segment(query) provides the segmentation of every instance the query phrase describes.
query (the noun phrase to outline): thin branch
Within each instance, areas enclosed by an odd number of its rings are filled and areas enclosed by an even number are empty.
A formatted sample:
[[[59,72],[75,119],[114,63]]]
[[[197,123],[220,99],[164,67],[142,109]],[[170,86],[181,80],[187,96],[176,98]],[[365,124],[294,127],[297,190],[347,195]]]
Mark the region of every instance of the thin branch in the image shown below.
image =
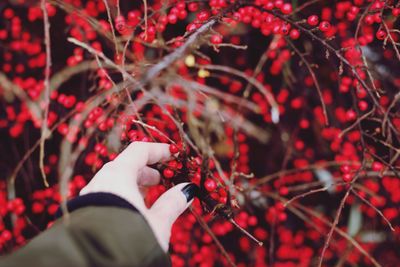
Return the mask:
[[[315,189],[296,196],[292,198],[286,202],[285,201],[284,206],[286,206],[290,204],[292,202],[301,198],[303,198],[307,196],[321,192],[327,191],[327,190],[333,186],[346,184],[344,183],[333,183],[329,185],[324,187]]]
[[[260,93],[263,94],[269,103],[271,107],[271,116],[272,120],[275,124],[279,122],[279,107],[272,93],[270,92],[265,88],[264,88],[263,84],[253,77],[249,76],[243,72],[237,70],[233,68],[227,66],[217,65],[194,65],[198,68],[203,68],[211,70],[216,70],[221,71],[232,74],[246,80],[259,90]]]
[[[51,60],[51,52],[50,29],[50,24],[46,6],[46,0],[41,0],[41,7],[43,14],[44,32],[45,36],[46,58],[45,76],[44,83],[45,90],[44,97],[44,105],[45,103],[44,113],[41,130],[40,152],[39,159],[39,165],[45,187],[49,187],[49,186],[44,169],[44,149],[45,141],[47,138],[48,127],[47,123],[49,110],[50,98],[50,84],[49,82],[50,78],[52,61]]]
[[[388,27],[384,20],[382,20],[382,24],[384,27],[387,33],[389,39],[392,45],[398,60],[400,61],[400,53],[398,48],[397,47],[395,40],[394,40]]]
[[[382,218],[388,225],[392,231],[396,231],[395,230],[391,223],[384,215],[380,210],[373,205],[372,204],[371,202],[366,199],[353,189],[351,189],[351,192],[354,194],[366,204],[378,213]]]
[[[375,108],[374,106],[371,110],[358,118],[357,119],[355,122],[345,129],[340,132],[339,137],[340,138],[342,138],[346,133],[350,131],[359,124],[365,119],[375,112]]]
[[[304,56],[297,48],[289,38],[285,38],[286,41],[300,58],[301,60],[306,66],[312,78],[318,93],[322,107],[325,120],[325,125],[329,125],[329,119],[328,117],[326,105],[323,98],[322,91],[321,89],[318,81],[310,63],[306,59]]]
[[[41,119],[41,110],[37,104],[36,102],[32,101],[22,88],[8,79],[8,77],[2,72],[0,72],[0,81],[1,87],[6,93],[10,93],[10,95],[14,95],[18,97],[22,103],[25,103],[33,117],[36,119]],[[9,100],[12,101],[12,99]]]
[[[106,8],[108,21],[111,29],[113,41],[114,43],[116,56],[117,55],[119,54],[118,50],[118,46],[115,32],[114,25],[112,19],[110,8],[107,0],[103,0],[103,2]]]
[[[347,199],[350,194],[350,190],[349,188],[344,196],[341,201],[338,209],[336,212],[335,218],[333,222],[330,230],[326,238],[320,257],[318,265],[320,267],[322,266],[325,253],[328,247],[333,234],[339,221],[341,213],[344,207],[345,203]]]
[[[196,213],[192,207],[188,208],[190,209],[191,213],[195,216],[197,220],[204,230],[208,233],[215,243],[221,252],[222,254],[226,259],[229,265],[233,267],[236,267],[236,265],[232,260],[222,244],[220,242],[205,221],[200,215]]]
[[[275,178],[279,177],[283,175],[288,175],[300,172],[307,171],[329,167],[336,167],[344,165],[357,165],[360,163],[356,161],[327,161],[329,162],[317,163],[313,164],[303,167],[286,170],[279,171],[272,174],[267,175],[257,180],[254,184],[254,185],[249,188],[249,190],[253,190],[256,187],[263,184],[267,183]]]

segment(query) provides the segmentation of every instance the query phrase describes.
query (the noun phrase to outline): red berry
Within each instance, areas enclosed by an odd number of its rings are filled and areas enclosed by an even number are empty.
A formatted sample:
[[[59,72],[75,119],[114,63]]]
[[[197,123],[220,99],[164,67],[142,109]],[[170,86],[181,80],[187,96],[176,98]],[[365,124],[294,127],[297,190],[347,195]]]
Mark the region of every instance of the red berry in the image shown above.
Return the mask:
[[[342,178],[344,182],[348,183],[352,181],[353,177],[352,178],[352,174],[348,173],[344,173],[346,174],[343,174]]]
[[[386,33],[384,30],[379,30],[378,32],[377,30],[376,37],[376,38],[380,40],[384,40],[385,39],[387,34]]]
[[[354,121],[357,117],[357,115],[355,111],[353,110],[348,110],[346,113],[346,117],[347,121]]]
[[[284,196],[288,195],[289,191],[289,190],[286,186],[282,186],[279,190],[280,195]]]
[[[284,4],[283,1],[284,0],[275,0],[274,3],[276,8],[282,8],[283,4]]]
[[[169,150],[171,154],[175,154],[179,152],[179,149],[177,145],[173,144],[172,143],[169,147]]]
[[[287,216],[285,212],[280,212],[278,215],[279,222],[280,221],[285,221],[287,218]]]
[[[197,14],[197,18],[201,21],[206,21],[210,16],[210,14],[206,11],[202,11]]]
[[[295,40],[299,38],[300,34],[300,32],[296,29],[292,29],[289,34],[291,39]]]
[[[358,105],[359,109],[362,111],[366,111],[368,108],[368,103],[365,101],[363,100],[359,102]]]
[[[209,192],[210,192],[214,191],[217,187],[217,185],[215,181],[211,179],[206,179],[205,183],[204,184],[205,189]]]
[[[167,168],[163,170],[163,174],[166,179],[169,179],[173,177],[174,175],[174,171],[168,168]]]
[[[374,17],[372,15],[368,15],[365,17],[365,21],[368,25],[372,25],[374,22]]]
[[[132,11],[130,11],[129,13],[128,11],[128,16],[127,16],[129,21],[137,21],[139,18],[138,14],[136,12]]]
[[[292,11],[292,5],[290,3],[287,3],[283,4],[283,5],[281,9],[281,12],[284,14],[290,14]]]
[[[222,38],[219,34],[215,34],[211,36],[210,42],[213,44],[218,44],[222,43]]]
[[[329,22],[327,21],[323,21],[319,24],[319,28],[322,32],[326,32],[330,30],[331,26]]]
[[[193,12],[197,11],[198,7],[198,3],[194,2],[190,3],[188,5],[188,10],[192,12]]]
[[[125,18],[122,16],[117,16],[115,19],[115,28],[116,28],[118,32],[123,32],[125,29]]]
[[[341,168],[340,168],[343,173],[347,173],[350,172],[350,166],[348,165],[342,165]]]
[[[176,169],[178,165],[178,162],[175,160],[171,160],[173,161],[168,162],[168,167],[172,169]]]
[[[10,231],[8,230],[6,230],[2,232],[1,235],[2,239],[6,241],[8,241],[12,239],[12,235]]]
[[[167,18],[168,18],[168,22],[171,24],[176,24],[178,19],[177,15],[175,14],[169,14]]]
[[[395,16],[399,16],[400,14],[400,8],[393,8],[392,11],[392,15]]]
[[[383,169],[383,164],[379,162],[373,162],[371,167],[373,171],[379,172],[380,171]]]
[[[319,22],[318,16],[314,15],[312,15],[308,17],[307,22],[310,26],[316,26]]]

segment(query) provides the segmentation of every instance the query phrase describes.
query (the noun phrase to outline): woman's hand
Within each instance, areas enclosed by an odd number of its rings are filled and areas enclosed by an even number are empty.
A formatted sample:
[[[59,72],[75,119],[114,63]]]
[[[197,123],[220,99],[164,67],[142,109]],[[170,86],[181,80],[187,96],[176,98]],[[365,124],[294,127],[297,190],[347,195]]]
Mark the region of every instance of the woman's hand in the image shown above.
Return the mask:
[[[160,196],[150,209],[146,207],[143,197],[140,191],[140,187],[155,185],[160,182],[160,173],[156,170],[148,166],[159,162],[168,161],[171,157],[168,144],[161,143],[133,142],[112,161],[105,164],[93,178],[88,185],[80,191],[80,195],[98,192],[112,193],[128,201],[141,212],[148,222],[162,248],[167,252],[170,237],[172,224],[186,209],[191,203],[195,194],[196,186],[190,183],[185,183],[179,184],[173,187]]]

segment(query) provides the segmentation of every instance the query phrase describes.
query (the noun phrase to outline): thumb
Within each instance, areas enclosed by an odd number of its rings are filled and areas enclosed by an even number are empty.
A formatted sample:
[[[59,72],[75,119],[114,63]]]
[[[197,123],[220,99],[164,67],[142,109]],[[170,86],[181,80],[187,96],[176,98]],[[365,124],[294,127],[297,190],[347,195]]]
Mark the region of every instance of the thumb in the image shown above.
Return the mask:
[[[159,242],[165,251],[168,249],[168,245],[172,226],[175,221],[190,205],[193,201],[193,199],[198,189],[197,185],[190,183],[181,183],[171,188],[160,196],[150,209],[147,216],[150,223],[156,235]]]

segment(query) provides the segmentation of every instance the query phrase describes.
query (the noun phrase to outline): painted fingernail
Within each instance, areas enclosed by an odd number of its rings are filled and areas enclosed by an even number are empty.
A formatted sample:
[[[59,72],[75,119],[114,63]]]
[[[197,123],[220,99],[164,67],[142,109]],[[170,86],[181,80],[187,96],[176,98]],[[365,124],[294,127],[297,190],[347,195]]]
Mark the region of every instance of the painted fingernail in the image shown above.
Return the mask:
[[[185,186],[181,189],[182,193],[185,195],[187,202],[190,202],[194,197],[198,189],[198,186],[192,183],[189,184]]]

